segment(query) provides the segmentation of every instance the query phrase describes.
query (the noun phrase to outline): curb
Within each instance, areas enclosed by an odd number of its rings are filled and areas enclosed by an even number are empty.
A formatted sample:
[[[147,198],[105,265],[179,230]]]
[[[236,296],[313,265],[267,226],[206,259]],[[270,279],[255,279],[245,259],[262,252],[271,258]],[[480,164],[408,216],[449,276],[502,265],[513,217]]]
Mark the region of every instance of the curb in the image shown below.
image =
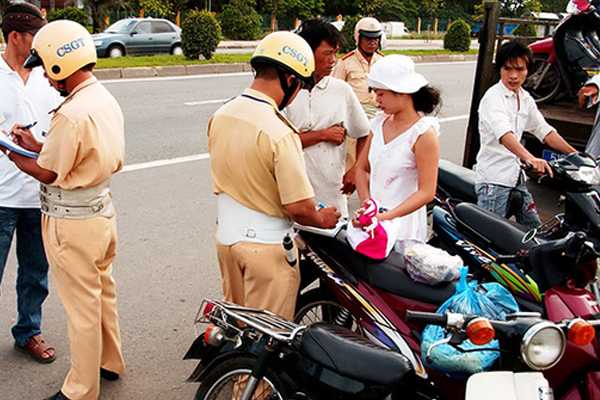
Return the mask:
[[[251,67],[249,63],[230,63],[228,64],[201,64],[145,67],[119,68],[93,70],[93,72],[97,79],[103,80],[128,79],[158,77],[188,76],[247,72],[251,72]],[[470,55],[458,54],[456,55],[419,56],[411,57],[415,63],[477,61],[477,55]]]

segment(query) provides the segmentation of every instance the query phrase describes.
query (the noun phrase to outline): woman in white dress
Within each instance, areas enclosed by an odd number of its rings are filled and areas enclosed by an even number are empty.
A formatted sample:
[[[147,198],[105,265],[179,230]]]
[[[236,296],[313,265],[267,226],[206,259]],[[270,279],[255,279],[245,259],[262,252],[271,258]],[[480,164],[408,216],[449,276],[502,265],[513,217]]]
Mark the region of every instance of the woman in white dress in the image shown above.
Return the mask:
[[[367,76],[370,87],[375,92],[381,112],[374,118],[364,152],[357,165],[356,180],[356,188],[362,206],[370,197],[379,202],[380,209],[376,216],[377,220],[383,224],[390,237],[399,240],[411,239],[425,242],[427,235],[426,204],[433,200],[436,188],[439,156],[439,125],[437,118],[428,116],[440,106],[440,96],[438,91],[430,86],[423,76],[415,72],[413,62],[408,56],[390,55],[376,62]],[[356,216],[352,222],[353,228],[364,228]],[[357,214],[361,213],[364,209],[358,209]]]

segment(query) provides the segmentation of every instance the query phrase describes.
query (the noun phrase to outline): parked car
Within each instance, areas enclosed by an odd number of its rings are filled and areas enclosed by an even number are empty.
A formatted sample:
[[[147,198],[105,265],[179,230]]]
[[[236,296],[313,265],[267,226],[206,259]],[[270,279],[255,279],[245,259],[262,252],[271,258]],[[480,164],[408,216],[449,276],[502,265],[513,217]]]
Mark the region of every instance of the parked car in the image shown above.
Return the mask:
[[[126,55],[180,54],[182,54],[181,41],[181,29],[170,21],[164,19],[146,18],[128,18],[117,21],[101,33],[92,35],[98,56],[99,57],[110,57],[114,58]]]

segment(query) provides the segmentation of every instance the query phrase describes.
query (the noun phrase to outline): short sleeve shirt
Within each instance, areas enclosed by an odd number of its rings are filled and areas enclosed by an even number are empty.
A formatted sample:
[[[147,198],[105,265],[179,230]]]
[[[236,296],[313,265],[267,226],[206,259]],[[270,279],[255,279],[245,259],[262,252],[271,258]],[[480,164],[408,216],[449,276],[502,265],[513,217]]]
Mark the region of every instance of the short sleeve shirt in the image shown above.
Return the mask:
[[[361,138],[368,135],[370,128],[369,122],[356,96],[349,85],[345,82],[328,76],[321,79],[312,91],[301,90],[295,99],[284,111],[286,115],[295,126],[302,132],[322,130],[336,125],[344,127],[348,136],[355,138]],[[315,192],[315,200],[329,206],[335,206],[344,216],[348,215],[346,198],[341,192],[343,177],[345,170],[345,142],[339,146],[330,142],[320,142],[314,145],[304,148],[304,157],[309,178]]]
[[[541,141],[551,132],[555,129],[546,122],[530,94],[523,89],[519,88],[519,96],[514,92],[510,90],[500,81],[489,89],[482,98],[478,109],[479,117],[480,148],[477,158],[476,183],[489,183],[509,187],[517,186],[521,169],[519,158],[505,147],[499,140],[508,132],[513,132],[516,139],[520,141],[524,131],[531,133]]]
[[[87,188],[97,186],[122,168],[124,160],[124,121],[122,111],[115,98],[93,77],[78,85],[53,116],[46,140],[37,162],[40,167],[54,172],[58,175],[52,185],[67,189]]]
[[[61,103],[62,99],[57,91],[51,87],[41,67],[31,69],[27,82],[24,82],[19,74],[11,69],[0,54],[0,130],[9,131],[15,123],[25,125],[37,121],[36,125],[30,129],[37,141],[44,142],[43,134],[49,130],[51,116],[50,111],[54,109]],[[39,191],[39,181],[19,170],[4,154],[0,153],[0,207],[19,208],[40,208]]]
[[[214,194],[226,193],[239,203],[256,211],[273,216],[283,218],[288,216],[283,206],[289,204],[311,198],[314,194],[306,173],[300,141],[291,123],[278,113],[275,102],[263,93],[247,88],[243,94],[220,108],[211,118],[208,126],[209,148]]]
[[[331,76],[347,82],[352,88],[359,100],[360,104],[368,104],[377,107],[377,103],[375,99],[375,94],[368,91],[369,86],[366,75],[370,70],[371,66],[378,60],[384,57],[381,53],[374,53],[371,59],[370,64],[363,56],[358,49],[356,49],[340,58]]]

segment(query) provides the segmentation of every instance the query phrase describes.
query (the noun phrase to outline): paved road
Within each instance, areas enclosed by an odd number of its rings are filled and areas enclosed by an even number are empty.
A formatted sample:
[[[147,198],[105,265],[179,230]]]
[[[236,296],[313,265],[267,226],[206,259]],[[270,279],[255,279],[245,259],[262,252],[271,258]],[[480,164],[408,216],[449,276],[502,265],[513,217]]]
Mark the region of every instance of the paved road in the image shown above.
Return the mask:
[[[127,366],[127,375],[115,382],[102,382],[101,399],[143,400],[148,399],[191,399],[197,386],[184,382],[196,363],[180,360],[194,338],[193,319],[203,297],[221,297],[219,274],[214,249],[215,200],[211,193],[211,183],[205,131],[209,116],[228,98],[237,94],[251,82],[251,74],[183,77],[182,78],[106,81],[106,86],[119,100],[126,115],[126,169],[113,178],[114,198],[118,212],[119,248],[114,274],[117,281],[124,350]],[[64,312],[52,282],[50,296],[45,304],[43,329],[46,339],[57,348],[58,360],[50,365],[40,365],[13,350],[9,329],[15,321],[15,262],[13,253],[10,257],[3,283],[0,310],[0,400],[42,399],[57,391],[68,369],[68,343]],[[461,160],[475,64],[471,63],[419,64],[416,69],[442,90],[443,96],[441,149],[442,157],[457,162]]]

